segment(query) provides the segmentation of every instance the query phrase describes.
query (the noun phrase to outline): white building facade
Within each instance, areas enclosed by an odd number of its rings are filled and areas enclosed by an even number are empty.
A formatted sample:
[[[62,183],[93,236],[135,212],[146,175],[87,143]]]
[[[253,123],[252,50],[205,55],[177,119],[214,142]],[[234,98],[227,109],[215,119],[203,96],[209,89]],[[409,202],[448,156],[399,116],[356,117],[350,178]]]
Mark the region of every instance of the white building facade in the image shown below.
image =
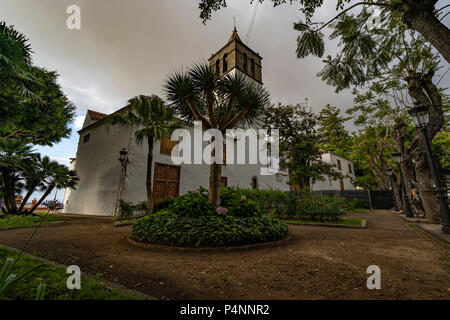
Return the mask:
[[[146,200],[146,182],[148,145],[145,143],[140,146],[136,144],[133,129],[117,125],[108,127],[105,122],[108,115],[89,110],[87,114],[82,128],[79,132],[79,139],[76,160],[71,160],[71,168],[76,171],[80,179],[76,190],[67,190],[64,199],[64,213],[106,216],[114,216],[117,212],[117,203],[119,199],[135,204]],[[164,139],[155,141],[153,147],[152,180],[153,192],[155,201],[184,194],[200,187],[208,188],[210,168],[208,164],[188,164],[174,165],[171,156],[172,149],[177,142]],[[233,72],[243,73],[253,81],[262,85],[262,57],[244,44],[234,30],[229,42],[209,59],[210,64],[220,76]],[[274,189],[284,191],[290,191],[288,171],[282,169],[270,175],[261,175],[262,166],[258,164],[225,164],[222,170],[222,186],[230,186],[246,188]],[[339,190],[342,185],[339,181],[327,181],[314,184],[313,188],[319,190]],[[119,150],[127,150],[126,172],[123,168],[119,159]],[[322,156],[324,161],[338,165],[336,156],[329,154]],[[348,189],[354,189],[350,180],[345,179],[343,186]],[[350,168],[348,160],[340,158],[342,168]],[[249,143],[246,143],[246,152],[249,153]],[[354,177],[353,164],[351,164],[352,176]],[[236,158],[236,148],[234,153]]]

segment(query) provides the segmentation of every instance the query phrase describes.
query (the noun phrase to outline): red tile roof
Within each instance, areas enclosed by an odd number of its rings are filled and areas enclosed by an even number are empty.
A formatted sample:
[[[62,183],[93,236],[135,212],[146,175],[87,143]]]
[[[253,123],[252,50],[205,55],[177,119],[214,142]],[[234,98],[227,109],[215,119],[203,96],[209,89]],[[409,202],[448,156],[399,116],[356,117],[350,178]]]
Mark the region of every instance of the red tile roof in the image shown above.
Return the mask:
[[[90,110],[87,111],[87,112],[92,120],[93,120],[97,121],[102,120],[107,117],[107,114],[102,113]]]

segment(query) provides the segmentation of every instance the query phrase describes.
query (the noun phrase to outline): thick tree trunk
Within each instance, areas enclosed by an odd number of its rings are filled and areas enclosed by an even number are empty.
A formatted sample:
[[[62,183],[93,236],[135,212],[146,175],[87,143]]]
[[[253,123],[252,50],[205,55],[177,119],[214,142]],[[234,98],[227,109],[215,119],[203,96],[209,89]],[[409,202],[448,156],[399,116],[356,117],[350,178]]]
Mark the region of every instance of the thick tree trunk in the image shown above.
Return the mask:
[[[433,184],[431,176],[431,171],[425,154],[421,153],[418,157],[416,161],[416,169],[418,189],[420,190],[420,195],[422,200],[422,204],[426,213],[427,213],[427,218],[429,223],[440,223],[440,214],[438,204],[435,197],[434,192]]]
[[[425,75],[421,74],[411,73],[408,78],[408,89],[409,93],[413,99],[428,106],[430,118],[430,123],[427,129],[427,135],[430,142],[434,137],[442,128],[444,123],[444,119],[442,107],[442,98],[437,87],[433,84],[432,79],[435,73],[431,71]],[[431,172],[426,153],[426,148],[420,130],[417,130],[416,134],[408,149],[408,153],[414,155],[416,159],[416,164],[417,184],[424,209],[430,223],[436,223],[440,221],[440,214],[439,207],[434,194],[433,185],[431,178]]]
[[[52,185],[51,186],[47,188],[47,189],[43,195],[30,210],[28,213],[28,214],[32,214],[38,207],[48,196],[53,190],[55,187],[56,186]]]
[[[148,147],[147,166],[146,187],[146,200],[147,204],[146,211],[147,214],[152,214],[154,205],[152,187],[152,173],[153,151],[153,137],[148,136]]]
[[[403,22],[408,26],[418,32],[437,49],[446,60],[450,63],[450,30],[442,23],[439,20],[435,15],[433,11],[435,10],[434,6],[437,1],[429,1],[431,0],[424,1],[410,0],[408,1],[403,1],[403,3],[399,5],[399,11],[403,13]]]
[[[216,206],[220,205],[219,201],[220,195],[220,183],[222,172],[222,164],[218,164],[214,163],[210,165],[210,170],[209,191],[209,202],[210,202],[215,206]]]
[[[9,203],[9,207],[10,207],[8,211],[9,214],[16,214],[17,212],[17,208],[15,200],[15,184],[13,180],[13,179],[9,173],[5,173],[4,175],[4,179],[5,191],[6,192],[5,196],[5,200]]]

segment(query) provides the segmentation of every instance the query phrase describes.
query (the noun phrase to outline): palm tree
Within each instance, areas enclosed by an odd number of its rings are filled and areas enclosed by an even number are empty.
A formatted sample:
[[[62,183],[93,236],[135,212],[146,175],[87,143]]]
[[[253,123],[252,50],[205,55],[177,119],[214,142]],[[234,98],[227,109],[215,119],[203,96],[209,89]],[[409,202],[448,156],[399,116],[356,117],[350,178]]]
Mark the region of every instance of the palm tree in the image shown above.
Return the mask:
[[[40,198],[27,213],[29,214],[33,213],[55,188],[58,189],[63,189],[68,188],[75,189],[79,179],[75,171],[71,170],[64,165],[59,164],[56,162],[52,161],[48,162],[48,166],[45,173],[46,177],[45,176],[44,182],[46,186],[44,194]]]
[[[31,48],[26,37],[11,26],[7,26],[5,22],[0,22],[0,92],[4,92],[7,88],[15,88],[24,96],[30,97],[37,101],[41,100],[34,92],[35,87],[44,85],[40,81],[35,78],[30,71],[31,61]]]
[[[31,146],[23,143],[23,142],[17,139],[4,139],[0,138],[0,187],[5,198],[5,203],[6,211],[11,214],[17,214],[17,206],[15,200],[15,196],[17,192],[22,186],[21,182],[23,173],[25,171],[32,167],[38,160],[38,154],[34,153]]]
[[[178,72],[170,75],[164,86],[171,107],[183,120],[190,121],[196,120],[201,122],[204,130],[212,128],[220,130],[224,135],[227,130],[243,124],[251,125],[257,122],[261,111],[269,102],[269,93],[261,86],[249,81],[244,75],[237,73],[220,78],[210,67],[207,63],[203,62],[195,66],[186,72]],[[216,206],[219,200],[220,184],[222,165],[214,162],[210,167],[209,192],[209,201]]]
[[[135,133],[135,139],[138,145],[142,146],[144,140],[146,140],[148,145],[147,165],[146,186],[146,208],[147,214],[151,214],[153,211],[152,173],[153,155],[153,147],[154,141],[168,136],[176,129],[181,127],[181,121],[174,118],[174,112],[166,107],[164,101],[159,97],[155,95],[150,96],[140,95],[129,100],[127,105],[125,111],[111,115],[106,122],[111,125],[118,124],[126,126],[130,126],[138,129]]]

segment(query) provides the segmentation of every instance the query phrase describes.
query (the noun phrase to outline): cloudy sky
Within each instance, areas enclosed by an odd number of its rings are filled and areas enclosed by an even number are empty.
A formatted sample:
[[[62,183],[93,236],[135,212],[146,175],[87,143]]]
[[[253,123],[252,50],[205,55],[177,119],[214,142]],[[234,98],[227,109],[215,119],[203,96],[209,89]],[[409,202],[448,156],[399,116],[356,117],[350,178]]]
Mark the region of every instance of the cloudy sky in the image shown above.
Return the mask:
[[[122,107],[128,99],[139,94],[162,94],[162,84],[169,73],[207,58],[226,43],[232,31],[234,16],[240,37],[245,39],[254,9],[249,0],[228,0],[228,8],[215,13],[212,20],[205,25],[199,20],[198,0],[0,0],[0,19],[15,27],[29,38],[34,52],[34,64],[58,71],[63,89],[76,105],[78,117],[73,129],[79,129],[87,109],[109,113]],[[348,92],[338,94],[315,76],[322,66],[321,59],[312,57],[301,60],[296,59],[295,53],[297,32],[292,29],[292,23],[302,16],[296,5],[286,5],[273,9],[269,0],[259,7],[249,45],[263,57],[263,81],[271,94],[272,102],[295,103],[307,98],[315,111],[330,103],[345,110],[352,105],[352,99]],[[41,152],[64,163],[71,157],[75,157],[78,135],[75,130],[71,137],[52,148],[40,148]],[[66,28],[67,7],[74,4],[81,7],[81,30],[70,30]],[[315,20],[322,21],[335,15],[335,1],[328,1],[317,13]],[[326,54],[336,53],[336,43],[327,43]],[[447,87],[450,83],[450,71],[441,84]]]

